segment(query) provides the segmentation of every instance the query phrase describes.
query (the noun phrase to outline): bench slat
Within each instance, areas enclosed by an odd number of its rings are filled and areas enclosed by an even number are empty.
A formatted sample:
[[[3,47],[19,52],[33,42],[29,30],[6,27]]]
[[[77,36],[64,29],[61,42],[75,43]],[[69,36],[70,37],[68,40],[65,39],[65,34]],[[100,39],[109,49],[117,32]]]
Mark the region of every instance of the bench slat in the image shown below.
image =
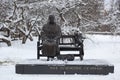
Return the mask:
[[[80,47],[60,47],[60,50],[63,51],[79,51],[80,49]]]
[[[59,47],[60,49],[60,51],[78,51],[82,48],[80,47]],[[42,48],[42,46],[39,46],[38,49],[41,50]]]

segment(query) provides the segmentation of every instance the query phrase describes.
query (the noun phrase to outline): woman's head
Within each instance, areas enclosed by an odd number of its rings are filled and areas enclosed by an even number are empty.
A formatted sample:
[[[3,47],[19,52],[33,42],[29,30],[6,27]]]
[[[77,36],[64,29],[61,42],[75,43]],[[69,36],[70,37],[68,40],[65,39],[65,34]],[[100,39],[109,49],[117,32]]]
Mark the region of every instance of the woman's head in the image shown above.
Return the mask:
[[[49,19],[48,17],[49,21],[49,23],[52,24],[56,23],[55,22],[55,16],[53,15],[49,15]]]

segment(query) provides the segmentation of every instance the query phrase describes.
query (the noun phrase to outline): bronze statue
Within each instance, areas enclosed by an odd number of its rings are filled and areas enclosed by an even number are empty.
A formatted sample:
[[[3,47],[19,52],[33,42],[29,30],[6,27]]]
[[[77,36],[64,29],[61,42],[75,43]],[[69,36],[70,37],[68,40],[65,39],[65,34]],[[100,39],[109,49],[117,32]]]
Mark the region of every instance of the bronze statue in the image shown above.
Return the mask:
[[[59,39],[61,35],[61,29],[59,25],[57,24],[56,24],[55,20],[55,16],[53,15],[49,15],[48,21],[47,24],[43,25],[43,26],[42,30],[41,35],[43,42],[42,54],[47,56],[49,61],[49,58],[55,58],[53,57],[59,55],[60,51],[59,53],[59,46],[58,48],[59,40]]]

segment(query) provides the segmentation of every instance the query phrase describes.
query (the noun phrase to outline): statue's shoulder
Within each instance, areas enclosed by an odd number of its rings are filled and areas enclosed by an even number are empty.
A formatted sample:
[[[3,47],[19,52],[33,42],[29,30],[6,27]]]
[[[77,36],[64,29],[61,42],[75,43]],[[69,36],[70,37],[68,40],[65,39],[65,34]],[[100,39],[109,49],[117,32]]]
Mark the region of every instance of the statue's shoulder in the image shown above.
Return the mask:
[[[48,26],[48,24],[44,24],[43,27],[43,28],[47,28]]]
[[[43,27],[47,26],[49,24],[44,24]]]

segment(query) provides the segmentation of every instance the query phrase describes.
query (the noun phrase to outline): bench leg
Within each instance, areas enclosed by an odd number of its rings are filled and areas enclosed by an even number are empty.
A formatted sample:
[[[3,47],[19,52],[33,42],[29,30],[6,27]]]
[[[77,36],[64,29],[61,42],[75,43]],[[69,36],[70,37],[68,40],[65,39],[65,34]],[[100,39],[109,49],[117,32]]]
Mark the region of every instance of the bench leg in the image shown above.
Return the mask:
[[[79,52],[80,56],[80,60],[83,60],[84,54],[83,44],[82,43],[81,48]]]
[[[80,55],[80,59],[82,62],[83,58],[83,55]]]
[[[79,52],[79,56],[81,61],[83,60],[83,56],[84,56],[82,52],[81,53],[81,49]]]
[[[37,49],[37,59],[40,59],[40,51],[41,50]]]

